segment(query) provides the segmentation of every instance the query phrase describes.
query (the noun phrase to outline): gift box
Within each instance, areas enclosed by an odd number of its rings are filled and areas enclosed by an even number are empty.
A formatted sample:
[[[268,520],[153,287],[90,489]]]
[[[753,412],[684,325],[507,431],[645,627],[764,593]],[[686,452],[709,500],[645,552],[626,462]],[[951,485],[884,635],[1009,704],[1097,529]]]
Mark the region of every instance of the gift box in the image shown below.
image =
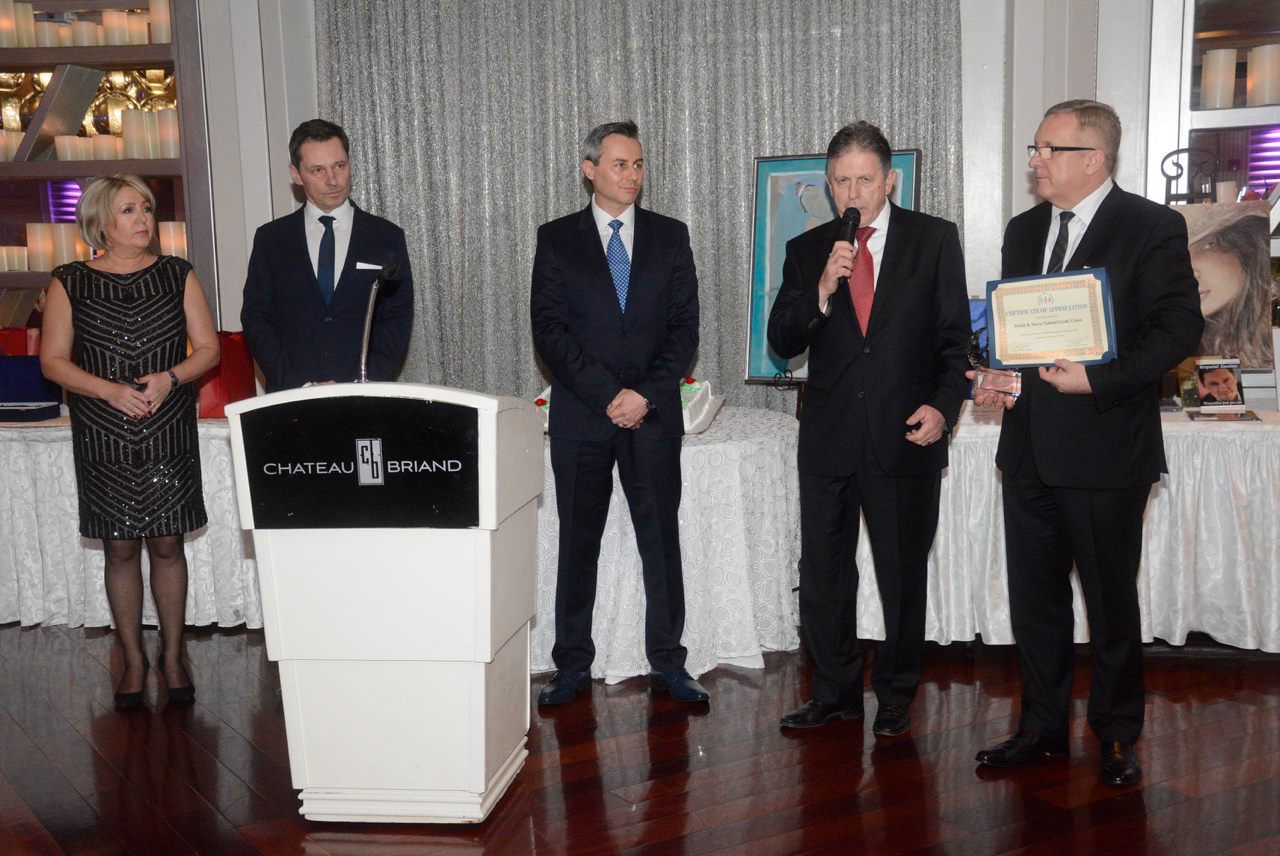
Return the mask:
[[[226,404],[253,397],[256,393],[253,363],[242,332],[218,331],[221,357],[218,365],[201,379],[199,391],[199,418],[224,418]]]
[[[38,421],[55,418],[60,415],[61,389],[42,375],[38,356],[0,356],[0,421]]]
[[[0,355],[11,356],[34,356],[39,354],[40,336],[40,328],[13,327],[11,328],[0,328]]]

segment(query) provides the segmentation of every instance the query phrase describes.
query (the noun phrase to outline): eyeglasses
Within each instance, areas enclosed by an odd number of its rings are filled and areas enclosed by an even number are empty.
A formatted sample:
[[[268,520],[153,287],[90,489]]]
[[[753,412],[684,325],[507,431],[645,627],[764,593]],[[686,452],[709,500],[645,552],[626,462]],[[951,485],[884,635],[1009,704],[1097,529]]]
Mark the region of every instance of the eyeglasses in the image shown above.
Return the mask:
[[[1098,149],[1091,147],[1040,145],[1032,144],[1027,146],[1027,152],[1029,158],[1038,154],[1044,160],[1050,159],[1055,154],[1061,152],[1086,151],[1095,151]]]

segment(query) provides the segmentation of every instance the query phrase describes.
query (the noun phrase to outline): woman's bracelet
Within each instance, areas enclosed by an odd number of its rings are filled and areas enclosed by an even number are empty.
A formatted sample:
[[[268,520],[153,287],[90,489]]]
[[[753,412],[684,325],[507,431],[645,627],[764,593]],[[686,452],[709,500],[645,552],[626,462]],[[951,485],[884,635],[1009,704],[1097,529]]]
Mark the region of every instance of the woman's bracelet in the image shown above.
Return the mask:
[[[178,378],[173,370],[169,369],[167,373],[171,382],[171,391],[176,390],[180,384]]]

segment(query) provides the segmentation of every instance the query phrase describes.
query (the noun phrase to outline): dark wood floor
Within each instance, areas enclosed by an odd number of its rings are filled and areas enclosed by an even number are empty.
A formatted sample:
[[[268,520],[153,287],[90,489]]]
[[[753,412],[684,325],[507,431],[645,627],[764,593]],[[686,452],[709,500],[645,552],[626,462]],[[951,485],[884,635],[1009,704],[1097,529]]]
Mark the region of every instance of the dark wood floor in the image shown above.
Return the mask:
[[[973,752],[1012,731],[1018,672],[1011,647],[930,646],[925,683],[912,710],[916,723],[908,738],[876,740],[868,722],[839,722],[811,732],[779,732],[777,718],[806,697],[808,672],[800,653],[770,654],[764,672],[722,667],[703,678],[714,699],[708,711],[651,696],[644,679],[593,688],[590,696],[546,715],[534,710],[526,767],[487,822],[478,826],[322,824],[303,820],[290,781],[277,674],[259,631],[199,630],[188,644],[199,696],[194,708],[168,707],[151,677],[144,708],[127,714],[114,711],[110,702],[120,662],[112,633],[100,630],[0,626],[0,854],[130,854],[709,853],[836,853],[1057,854],[1063,853],[1280,854],[1280,656],[1238,651],[1197,638],[1187,647],[1152,646],[1148,651],[1149,719],[1138,751],[1147,774],[1140,786],[1118,791],[1096,783],[1096,745],[1085,730],[1083,692],[1089,673],[1083,655],[1077,674],[1076,717],[1071,760],[992,776],[974,767]],[[146,638],[154,659],[158,640],[151,629]]]

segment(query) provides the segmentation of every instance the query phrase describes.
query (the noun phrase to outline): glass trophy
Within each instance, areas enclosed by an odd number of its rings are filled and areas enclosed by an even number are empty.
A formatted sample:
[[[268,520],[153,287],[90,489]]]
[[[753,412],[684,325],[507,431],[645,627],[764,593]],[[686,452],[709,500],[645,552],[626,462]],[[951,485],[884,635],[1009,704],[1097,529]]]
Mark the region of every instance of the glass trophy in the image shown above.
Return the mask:
[[[976,396],[978,392],[993,392],[1016,398],[1021,395],[1021,372],[1015,371],[989,368],[988,348],[983,345],[982,339],[987,327],[980,327],[972,333],[965,353],[974,372],[971,394]]]

